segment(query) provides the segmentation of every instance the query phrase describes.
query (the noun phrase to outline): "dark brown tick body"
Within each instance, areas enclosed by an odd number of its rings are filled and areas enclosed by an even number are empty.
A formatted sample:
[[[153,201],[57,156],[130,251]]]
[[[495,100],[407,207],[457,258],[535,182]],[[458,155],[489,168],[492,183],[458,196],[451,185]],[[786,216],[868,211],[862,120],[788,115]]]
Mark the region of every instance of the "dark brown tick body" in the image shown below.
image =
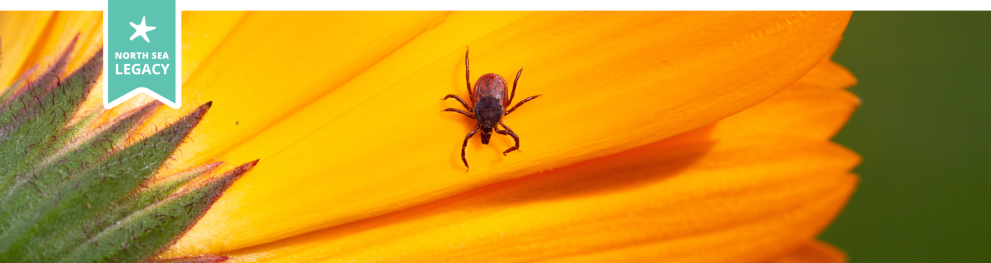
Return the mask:
[[[514,146],[504,151],[504,155],[519,148],[519,138],[501,119],[511,113],[521,105],[540,96],[536,95],[524,99],[508,110],[506,110],[512,102],[518,81],[523,69],[519,70],[514,81],[512,92],[509,92],[505,79],[496,73],[488,73],[480,77],[476,82],[475,89],[471,89],[468,53],[467,51],[465,56],[466,74],[466,82],[473,108],[457,95],[451,94],[447,95],[444,100],[451,98],[458,100],[469,112],[454,108],[450,108],[443,110],[460,113],[477,121],[476,127],[465,137],[462,148],[461,156],[466,168],[470,167],[465,157],[465,149],[470,138],[481,129],[481,139],[483,144],[487,145],[490,140],[493,131],[500,134],[511,136],[515,142]],[[500,131],[499,126],[505,129]]]

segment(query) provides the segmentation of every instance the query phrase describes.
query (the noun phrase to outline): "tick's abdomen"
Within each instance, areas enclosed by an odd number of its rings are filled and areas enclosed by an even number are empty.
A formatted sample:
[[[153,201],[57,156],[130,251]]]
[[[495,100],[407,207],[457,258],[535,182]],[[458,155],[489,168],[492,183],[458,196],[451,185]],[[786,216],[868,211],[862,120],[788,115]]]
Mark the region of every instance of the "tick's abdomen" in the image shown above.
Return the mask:
[[[507,83],[504,78],[497,74],[493,73],[489,73],[479,77],[475,84],[472,100],[478,108],[478,104],[482,98],[490,97],[495,99],[501,104],[503,108],[508,107],[508,88]]]
[[[504,112],[500,101],[492,97],[483,97],[475,104],[474,113],[479,125],[481,126],[483,131],[489,131],[499,123]]]

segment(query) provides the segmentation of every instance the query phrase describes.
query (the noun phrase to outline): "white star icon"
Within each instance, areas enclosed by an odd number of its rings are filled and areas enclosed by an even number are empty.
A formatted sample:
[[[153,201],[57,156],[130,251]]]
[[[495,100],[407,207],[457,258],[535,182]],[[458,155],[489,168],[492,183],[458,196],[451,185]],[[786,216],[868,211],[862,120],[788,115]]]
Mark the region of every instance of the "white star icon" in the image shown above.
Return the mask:
[[[135,23],[129,21],[130,25],[137,31],[130,37],[130,40],[132,40],[139,36],[143,37],[145,41],[150,43],[150,41],[146,33],[155,29],[157,27],[152,27],[146,26],[145,22],[145,18],[143,15],[142,20],[140,25],[133,24]]]

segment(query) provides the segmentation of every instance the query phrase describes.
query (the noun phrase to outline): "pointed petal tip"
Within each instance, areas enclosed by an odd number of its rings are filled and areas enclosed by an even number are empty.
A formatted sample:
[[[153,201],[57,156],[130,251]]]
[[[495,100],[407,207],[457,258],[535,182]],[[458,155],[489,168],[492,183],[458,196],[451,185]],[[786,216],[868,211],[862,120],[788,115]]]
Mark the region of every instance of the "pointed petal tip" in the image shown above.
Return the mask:
[[[213,101],[210,101],[204,104],[204,106],[208,108],[211,107],[212,107]]]

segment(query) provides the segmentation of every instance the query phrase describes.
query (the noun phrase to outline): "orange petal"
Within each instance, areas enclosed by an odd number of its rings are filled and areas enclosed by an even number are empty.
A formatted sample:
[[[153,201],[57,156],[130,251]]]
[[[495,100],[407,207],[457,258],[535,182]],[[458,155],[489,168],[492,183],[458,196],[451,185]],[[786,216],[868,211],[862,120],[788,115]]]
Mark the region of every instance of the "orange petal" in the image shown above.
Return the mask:
[[[31,51],[24,59],[22,71],[37,64],[43,68],[47,68],[48,64],[55,60],[72,40],[78,35],[77,43],[71,50],[66,72],[71,72],[87,61],[97,51],[103,48],[102,19],[102,11],[59,11],[52,14],[45,27],[39,36],[35,45],[31,47]],[[43,71],[35,71],[35,75],[40,75]]]
[[[32,52],[37,42],[43,34],[48,23],[52,16],[53,12],[45,11],[5,11],[0,13],[0,92],[5,91],[26,69],[32,67],[34,62],[26,62],[27,59]]]
[[[842,209],[857,179],[844,173],[859,161],[855,154],[835,145],[811,140],[753,137],[748,139],[675,145],[654,144],[603,159],[594,160],[544,173],[494,184],[425,205],[226,254],[237,261],[304,261],[317,258],[364,262],[380,259],[418,261],[462,261],[477,260],[524,261],[559,259],[565,261],[585,260],[595,262],[606,260],[668,262],[698,262],[757,261],[784,253],[818,233]]]
[[[801,81],[809,85],[821,87],[829,87],[837,89],[843,89],[851,87],[857,84],[857,79],[845,68],[829,59],[826,59],[816,66],[815,70],[802,77]]]
[[[104,14],[100,11],[60,11],[56,12],[0,12],[0,40],[3,40],[0,56],[0,92],[6,89],[11,82],[20,77],[29,68],[37,66],[43,70],[34,71],[34,75],[42,73],[78,34],[77,44],[72,48],[65,74],[70,73],[87,61],[90,57],[103,47],[102,19]],[[69,124],[73,124],[103,110],[102,103],[102,78],[97,81],[93,91],[89,95],[76,116]]]
[[[847,262],[847,256],[843,252],[828,244],[817,241],[813,241],[787,254],[780,258],[773,260],[767,262],[770,263],[843,263]]]
[[[461,60],[463,48],[451,49],[435,60],[409,55],[424,52],[435,54],[434,47],[421,45],[393,53],[397,60],[363,72],[293,116],[281,117],[278,123],[228,152],[226,158],[232,161],[263,158],[256,170],[240,180],[174,248],[178,254],[212,253],[252,245],[402,209],[490,183],[615,153],[705,125],[758,103],[785,88],[806,73],[836,46],[850,13],[718,12],[687,13],[631,12],[543,12],[531,14],[471,41],[473,77],[489,71],[509,76],[520,66],[528,66],[519,90],[520,95],[545,94],[505,121],[522,136],[524,152],[504,157],[498,154],[512,143],[508,138],[498,138],[486,148],[473,140],[467,153],[474,167],[466,175],[459,159],[458,144],[473,124],[459,116],[439,112],[446,107],[456,107],[456,102],[438,100],[448,93],[463,93]],[[225,128],[238,119],[270,114],[255,108],[241,108],[213,119],[224,119],[202,133],[201,143],[234,142],[217,139],[240,134]],[[409,76],[390,76],[408,61],[433,61]],[[443,34],[432,35],[424,33],[408,43],[428,38],[427,42],[450,38]],[[251,80],[235,88],[254,90]],[[245,93],[228,94],[224,96],[239,100]],[[257,31],[242,24],[240,31]],[[293,78],[297,75],[275,75],[280,78]]]
[[[825,115],[834,115],[830,119],[838,119],[841,125],[856,105],[847,100],[845,94],[835,86],[811,85],[808,78],[831,79],[841,79],[849,74],[844,71],[831,71],[832,63],[823,63],[801,80],[773,98],[747,110],[711,125],[644,148],[567,168],[563,171],[535,175],[538,179],[523,178],[505,182],[422,206],[377,218],[366,220],[232,253],[236,258],[245,260],[272,259],[276,261],[304,259],[308,257],[321,257],[335,254],[327,251],[336,251],[340,249],[338,239],[354,239],[369,232],[393,231],[395,235],[419,232],[396,227],[394,221],[420,228],[434,218],[448,213],[469,219],[478,209],[474,199],[521,199],[516,195],[522,195],[532,202],[517,201],[513,204],[539,203],[547,199],[553,200],[562,199],[554,194],[562,189],[577,189],[567,191],[596,192],[584,188],[596,188],[590,186],[576,187],[572,185],[613,186],[617,192],[625,189],[614,185],[628,185],[634,187],[647,181],[644,177],[616,176],[631,171],[656,170],[658,166],[677,174],[707,173],[721,170],[708,168],[679,170],[681,165],[698,168],[713,165],[722,159],[711,156],[725,156],[725,162],[741,161],[736,168],[725,174],[744,180],[755,180],[747,173],[778,172],[788,173],[784,167],[792,167],[797,175],[801,169],[810,169],[802,176],[815,177],[821,169],[845,172],[859,159],[852,153],[828,144],[812,142],[823,140],[814,136],[792,136],[791,132],[802,127],[819,125]],[[670,241],[644,245],[624,245],[605,251],[583,254],[576,257],[564,257],[566,261],[584,260],[595,261],[609,259],[647,260],[655,261],[660,254],[656,251],[672,250],[693,242],[717,242],[708,244],[694,244],[708,249],[712,246],[720,246],[725,253],[700,253],[688,261],[724,261],[757,250],[761,251],[756,258],[767,257],[773,251],[783,252],[801,242],[801,231],[788,229],[775,232],[776,237],[767,237],[765,233],[728,231],[713,238],[682,238],[685,244]],[[792,153],[779,152],[782,148],[799,147],[805,143],[814,148],[833,149],[837,154],[829,158],[816,158],[812,156],[796,156]],[[557,216],[559,212],[549,208],[545,210],[529,210],[532,217],[540,216],[541,220],[535,220],[516,217],[516,224],[525,225]],[[697,160],[696,155],[679,149],[705,149],[714,140],[719,142],[713,150]],[[612,167],[618,171],[595,171],[604,177],[574,175],[570,171],[582,171],[604,169],[600,167]],[[741,144],[751,145],[735,153],[721,153],[719,145]],[[748,159],[756,161],[762,160],[777,164],[797,161],[802,164],[767,167],[743,161]],[[720,206],[719,201],[700,206],[703,211],[708,207],[738,206],[735,198]],[[777,122],[763,129],[745,129],[774,119],[785,119],[790,121]],[[760,244],[752,241],[762,239],[777,238],[781,243],[754,248]],[[809,90],[815,90],[824,97],[820,101],[807,96],[795,96]],[[498,213],[511,214],[528,214],[517,208],[499,208]],[[579,233],[567,233],[556,237],[562,239],[580,239],[587,235]],[[758,142],[769,140],[768,135],[787,138],[784,143]],[[729,180],[720,180],[709,187],[721,188],[733,183]],[[464,238],[487,235],[484,228],[477,233],[468,233]],[[693,185],[686,190],[693,191],[705,187]],[[827,221],[834,216],[836,211],[832,209],[832,213],[824,216]],[[666,255],[663,260],[673,260],[679,256]],[[625,228],[641,230],[644,226],[635,225]],[[639,200],[633,199],[633,203],[660,198],[646,198]],[[820,222],[814,232],[818,232],[826,222]],[[505,240],[504,246],[512,245],[515,240]],[[592,243],[601,241],[593,238],[585,242]],[[611,210],[621,210],[620,206],[611,206]],[[424,237],[423,240],[434,240],[438,237]],[[666,175],[676,179],[684,175]],[[610,221],[597,215],[600,221]],[[428,222],[408,222],[421,219]],[[823,107],[837,110],[822,111]],[[492,256],[503,260],[504,255]],[[705,222],[696,222],[704,228]],[[565,196],[582,196],[577,193]],[[821,92],[823,88],[833,93]],[[824,75],[817,75],[823,72],[832,72]],[[566,230],[572,226],[560,226]],[[329,241],[331,245],[319,245]],[[500,195],[492,192],[505,191]],[[629,214],[638,214],[633,209]],[[350,248],[355,243],[347,243]],[[687,204],[680,206],[695,207]],[[373,250],[383,246],[374,246]],[[683,255],[691,254],[683,251]]]
[[[853,85],[856,81],[850,73],[832,61],[826,60],[793,85],[768,100],[719,122],[708,136],[715,138],[723,138],[740,137],[758,134],[799,137],[826,141],[842,128],[861,101],[856,96],[841,89]]]

